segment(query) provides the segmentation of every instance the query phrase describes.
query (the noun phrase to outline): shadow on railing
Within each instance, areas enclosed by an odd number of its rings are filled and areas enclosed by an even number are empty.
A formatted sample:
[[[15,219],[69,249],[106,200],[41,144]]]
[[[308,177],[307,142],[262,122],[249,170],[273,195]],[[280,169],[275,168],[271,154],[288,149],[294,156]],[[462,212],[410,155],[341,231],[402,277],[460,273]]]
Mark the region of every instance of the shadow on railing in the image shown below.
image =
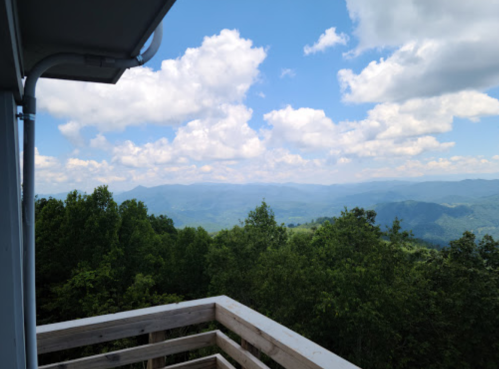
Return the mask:
[[[78,320],[46,325],[37,327],[38,353],[42,354],[148,334],[153,342],[159,340],[155,333],[167,330],[213,321],[217,321],[242,338],[242,346],[218,330],[148,344],[68,361],[41,366],[40,369],[98,369],[113,368],[149,360],[148,368],[162,368],[153,359],[213,346],[217,346],[245,369],[259,369],[268,368],[259,358],[258,352],[262,352],[284,367],[289,369],[308,368],[325,368],[354,369],[356,366],[307,339],[253,310],[225,296],[210,298],[148,308]],[[221,355],[217,354],[173,365],[165,368],[235,368]]]

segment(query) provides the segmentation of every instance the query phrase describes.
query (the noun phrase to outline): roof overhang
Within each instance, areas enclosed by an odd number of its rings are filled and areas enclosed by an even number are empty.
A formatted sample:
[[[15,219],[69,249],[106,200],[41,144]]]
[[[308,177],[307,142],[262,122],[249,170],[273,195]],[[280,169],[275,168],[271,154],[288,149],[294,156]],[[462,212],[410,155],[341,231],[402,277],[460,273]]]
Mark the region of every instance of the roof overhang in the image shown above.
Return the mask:
[[[0,0],[0,90],[15,88],[19,90],[19,76],[26,76],[36,63],[48,56],[60,53],[75,53],[87,55],[97,55],[112,58],[130,58],[138,55],[141,49],[172,6],[176,0],[149,0],[145,1],[129,0],[91,0],[79,1],[57,0]],[[125,69],[88,66],[59,65],[47,71],[43,77],[109,83],[117,83]]]
[[[18,101],[20,100],[23,92],[22,78],[24,74],[22,67],[22,54],[20,38],[20,33],[15,2],[10,0],[0,0],[0,91],[12,91]]]

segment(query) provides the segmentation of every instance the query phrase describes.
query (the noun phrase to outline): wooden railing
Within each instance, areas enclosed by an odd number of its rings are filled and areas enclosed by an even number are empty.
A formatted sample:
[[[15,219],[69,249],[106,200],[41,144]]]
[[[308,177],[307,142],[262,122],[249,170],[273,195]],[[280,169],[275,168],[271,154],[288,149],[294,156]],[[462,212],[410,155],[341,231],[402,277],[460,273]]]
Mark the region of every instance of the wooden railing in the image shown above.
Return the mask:
[[[269,368],[259,358],[258,352],[263,353],[285,368],[294,369],[302,368],[313,369],[323,368],[354,369],[356,366],[285,327],[249,308],[225,296],[215,297],[89,318],[37,327],[38,350],[39,354],[44,354],[136,336],[157,332],[213,321],[217,321],[242,338],[242,346],[237,343],[219,330],[211,331],[168,340],[151,343],[97,355],[41,366],[40,369],[98,369],[113,368],[149,360],[149,367],[159,367],[151,360],[171,355],[196,350],[216,345],[226,354],[245,369],[260,369]],[[199,359],[172,365],[165,368],[234,368],[234,366],[219,353]]]

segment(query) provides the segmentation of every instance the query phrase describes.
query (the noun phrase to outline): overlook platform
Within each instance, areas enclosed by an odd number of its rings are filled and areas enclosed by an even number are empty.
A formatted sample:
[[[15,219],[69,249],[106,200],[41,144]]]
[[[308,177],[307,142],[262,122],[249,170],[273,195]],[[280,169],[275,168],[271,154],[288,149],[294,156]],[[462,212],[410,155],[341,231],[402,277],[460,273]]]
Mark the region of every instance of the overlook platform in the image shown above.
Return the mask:
[[[225,296],[208,298],[130,311],[41,326],[37,326],[38,353],[43,354],[149,334],[151,343],[102,354],[40,366],[40,369],[100,369],[121,367],[126,365],[148,361],[148,369],[167,368],[225,368],[235,368],[231,361],[237,362],[244,369],[261,369],[270,368],[259,359],[261,352],[283,367],[291,369],[317,369],[321,368],[336,369],[354,369],[356,366],[298,334],[255,311]],[[241,345],[220,330],[215,330],[167,340],[162,335],[163,331],[209,322],[216,321],[241,338]],[[217,347],[228,356],[224,356],[220,353],[164,367],[164,358],[170,355],[201,349],[208,347]]]

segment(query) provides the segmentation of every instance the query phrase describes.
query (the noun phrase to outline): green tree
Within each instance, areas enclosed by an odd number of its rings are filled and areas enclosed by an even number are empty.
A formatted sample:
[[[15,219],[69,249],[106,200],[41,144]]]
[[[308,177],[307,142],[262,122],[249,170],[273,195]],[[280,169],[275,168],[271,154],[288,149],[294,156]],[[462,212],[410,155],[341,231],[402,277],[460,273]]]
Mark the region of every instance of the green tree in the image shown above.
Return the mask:
[[[206,258],[210,248],[211,238],[207,232],[202,228],[192,228],[188,227],[178,231],[176,243],[173,249],[171,272],[173,275],[173,290],[177,293],[191,299],[205,297],[208,291],[209,278],[206,272]]]
[[[287,232],[284,224],[278,225],[273,212],[264,201],[254,211],[250,211],[242,226],[235,226],[230,230],[220,231],[214,239],[213,246],[208,256],[208,272],[211,279],[210,288],[210,294],[225,294],[245,304],[253,306],[255,302],[254,294],[257,287],[254,281],[255,277],[254,273],[259,262],[260,255],[270,249],[279,249],[287,243]]]

